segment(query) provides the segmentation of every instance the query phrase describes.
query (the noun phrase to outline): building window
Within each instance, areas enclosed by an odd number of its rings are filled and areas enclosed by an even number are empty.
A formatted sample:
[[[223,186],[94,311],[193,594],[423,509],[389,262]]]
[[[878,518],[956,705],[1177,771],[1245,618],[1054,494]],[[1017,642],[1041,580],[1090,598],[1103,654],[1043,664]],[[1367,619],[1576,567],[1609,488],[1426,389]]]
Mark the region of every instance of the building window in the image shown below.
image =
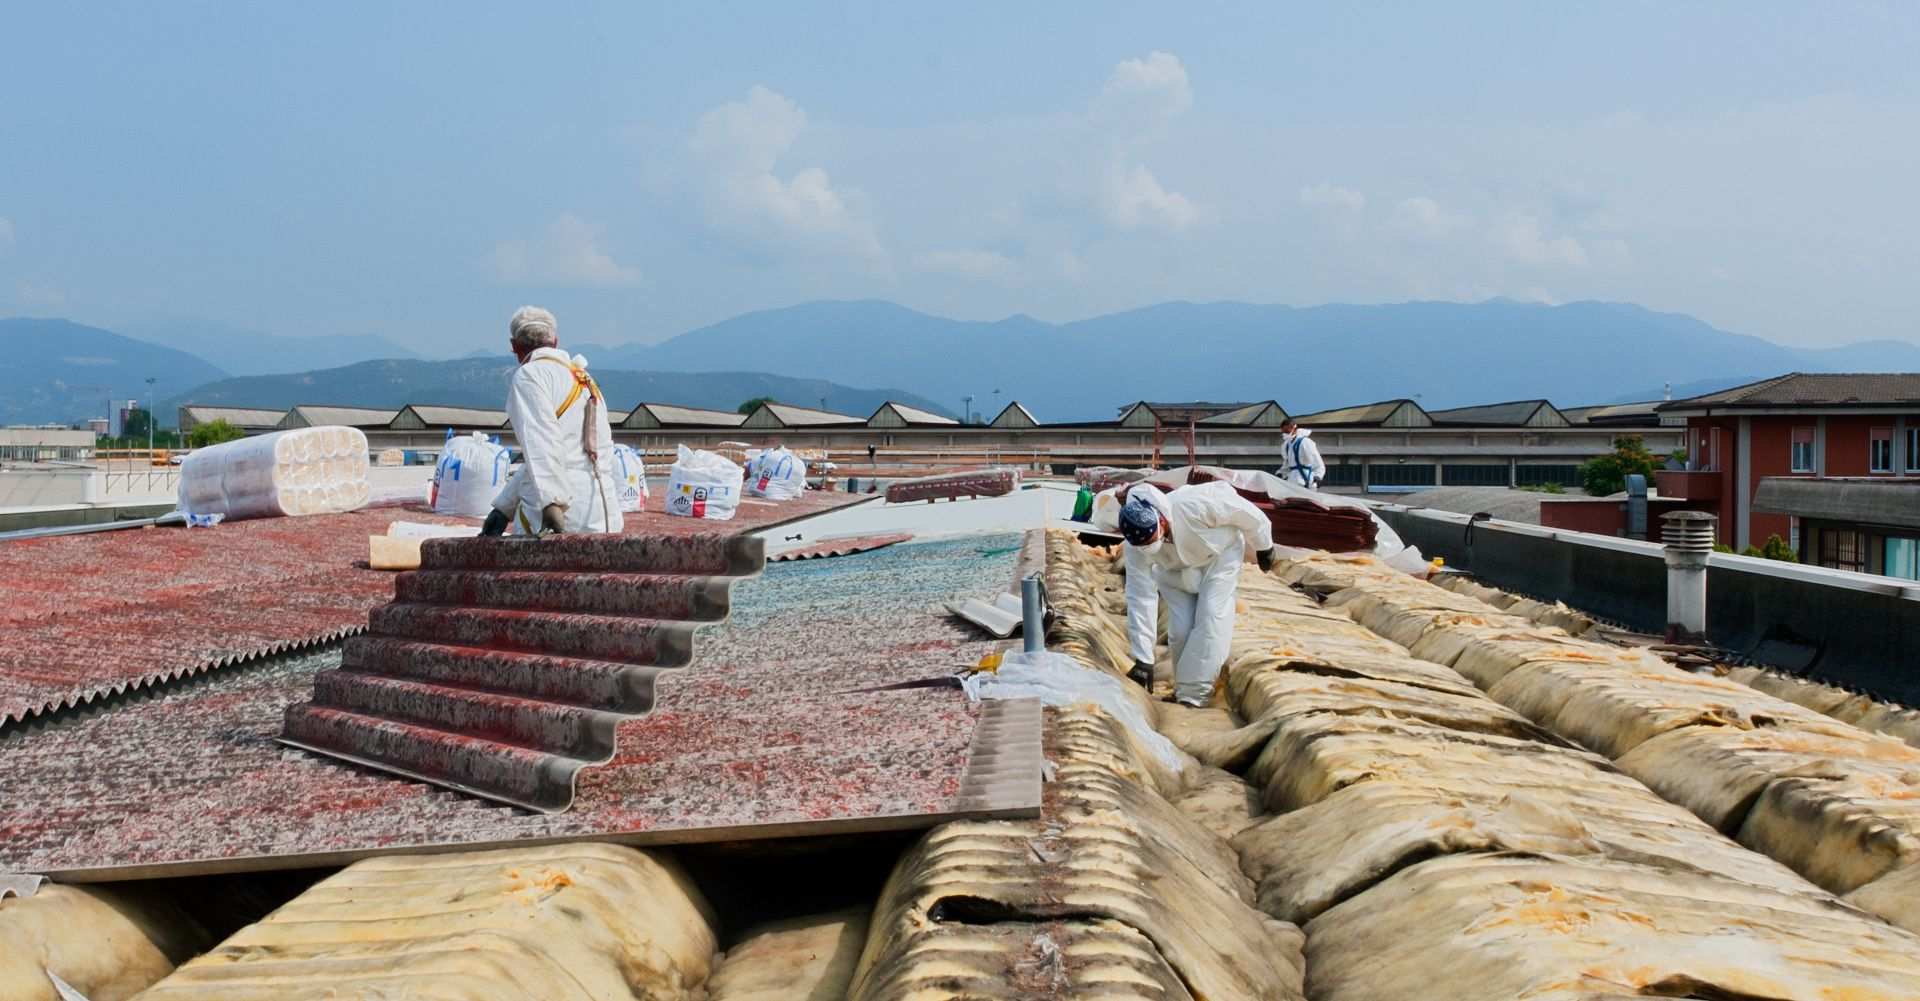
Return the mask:
[[[1329,486],[1360,486],[1362,481],[1362,466],[1358,463],[1333,465],[1329,466],[1323,484]]]
[[[1811,473],[1815,472],[1814,454],[1815,428],[1794,428],[1792,432],[1790,460],[1790,471],[1794,473]]]
[[[1578,465],[1531,465],[1523,464],[1516,467],[1514,471],[1515,482],[1519,486],[1536,486],[1552,483],[1564,487],[1578,487],[1584,483]]]
[[[1429,463],[1376,463],[1369,466],[1369,484],[1374,487],[1431,486],[1435,484],[1436,467]]]
[[[1908,428],[1906,434],[1905,468],[1909,472],[1920,471],[1920,428]]]
[[[1870,433],[1870,473],[1893,473],[1893,428],[1873,428]]]
[[[1863,533],[1856,530],[1825,528],[1819,534],[1820,547],[1817,560],[1820,565],[1832,568],[1856,571],[1866,571],[1866,539]]]
[[[1801,551],[1801,519],[1796,516],[1789,516],[1789,546],[1798,555]]]
[[[1474,486],[1503,487],[1508,486],[1511,472],[1509,466],[1504,464],[1445,464],[1442,469],[1442,482],[1449,486]]]
[[[1912,538],[1886,537],[1885,543],[1884,573],[1888,576],[1912,580],[1920,580],[1920,541]]]

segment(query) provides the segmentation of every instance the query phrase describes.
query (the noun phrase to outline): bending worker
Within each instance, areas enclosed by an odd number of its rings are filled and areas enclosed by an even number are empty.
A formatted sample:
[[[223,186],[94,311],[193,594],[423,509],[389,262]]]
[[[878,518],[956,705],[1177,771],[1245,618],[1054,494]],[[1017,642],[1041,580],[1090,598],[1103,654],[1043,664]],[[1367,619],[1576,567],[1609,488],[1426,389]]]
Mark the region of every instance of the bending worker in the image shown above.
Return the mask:
[[[1326,466],[1315,443],[1311,439],[1311,432],[1298,426],[1297,422],[1288,417],[1282,424],[1283,439],[1282,450],[1284,461],[1281,472],[1281,478],[1289,483],[1315,490],[1326,473]]]
[[[609,419],[598,386],[586,371],[587,361],[559,350],[555,317],[545,309],[529,306],[516,310],[509,322],[510,345],[520,364],[511,377],[506,408],[524,460],[495,499],[481,534],[499,536],[514,519],[524,534],[619,532],[623,525],[613,461],[613,442]]]
[[[1169,645],[1175,668],[1175,699],[1188,706],[1205,706],[1229,651],[1234,629],[1236,586],[1246,547],[1254,548],[1262,573],[1273,565],[1272,525],[1267,516],[1225,482],[1212,482],[1163,492],[1148,483],[1133,486],[1118,518],[1124,540],[1129,644],[1134,666],[1128,677],[1150,688],[1160,599],[1167,600]]]

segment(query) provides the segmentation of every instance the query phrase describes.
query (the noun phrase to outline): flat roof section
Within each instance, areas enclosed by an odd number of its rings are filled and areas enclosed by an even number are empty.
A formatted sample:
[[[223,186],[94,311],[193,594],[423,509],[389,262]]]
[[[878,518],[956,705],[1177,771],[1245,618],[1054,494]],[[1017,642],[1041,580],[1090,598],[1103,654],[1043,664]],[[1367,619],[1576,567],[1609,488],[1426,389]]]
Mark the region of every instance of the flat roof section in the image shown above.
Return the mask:
[[[74,881],[336,864],[373,855],[585,839],[650,844],[925,827],[963,817],[1031,815],[1040,805],[1039,710],[1034,703],[972,704],[956,688],[873,689],[953,674],[996,646],[946,615],[938,603],[956,596],[991,597],[1012,582],[1021,536],[1007,534],[892,547],[858,556],[777,564],[736,586],[731,620],[702,629],[697,670],[668,673],[659,683],[661,711],[621,723],[615,760],[582,775],[573,809],[563,814],[530,813],[298,752],[275,743],[285,707],[308,697],[315,672],[338,663],[338,651],[319,651],[213,676],[100,711],[72,714],[0,740],[0,773],[30,778],[0,787],[0,870],[34,872]]]

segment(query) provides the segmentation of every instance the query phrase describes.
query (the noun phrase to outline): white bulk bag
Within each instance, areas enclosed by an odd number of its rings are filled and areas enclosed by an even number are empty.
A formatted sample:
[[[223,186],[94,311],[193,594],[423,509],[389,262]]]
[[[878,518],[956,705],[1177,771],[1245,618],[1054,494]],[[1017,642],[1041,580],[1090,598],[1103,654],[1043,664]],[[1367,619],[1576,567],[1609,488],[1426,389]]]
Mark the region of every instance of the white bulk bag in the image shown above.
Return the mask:
[[[468,517],[484,517],[491,509],[493,501],[508,478],[511,463],[508,450],[478,431],[468,435],[448,439],[435,470],[431,506],[434,513]]]
[[[615,444],[612,450],[611,463],[613,475],[619,494],[617,503],[621,512],[636,512],[644,510],[646,500],[650,495],[644,463],[640,452],[628,445]]]
[[[665,510],[670,515],[721,520],[733,519],[740,501],[744,475],[742,467],[713,452],[690,449],[681,444],[678,450],[678,458],[671,468]]]
[[[780,500],[797,498],[806,489],[806,462],[782,446],[760,452],[746,466],[746,492],[750,495]]]
[[[352,427],[326,426],[281,431],[194,450],[182,462],[178,493],[179,510],[188,515],[222,515],[224,520],[348,512],[364,507],[370,499],[366,435]]]

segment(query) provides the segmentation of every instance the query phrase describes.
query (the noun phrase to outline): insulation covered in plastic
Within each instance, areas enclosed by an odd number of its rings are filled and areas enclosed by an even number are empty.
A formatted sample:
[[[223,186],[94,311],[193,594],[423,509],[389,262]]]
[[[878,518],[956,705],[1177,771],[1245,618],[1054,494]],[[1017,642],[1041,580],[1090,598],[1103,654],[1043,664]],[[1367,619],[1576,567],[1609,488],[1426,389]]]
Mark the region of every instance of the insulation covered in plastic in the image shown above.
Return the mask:
[[[548,847],[365,860],[329,877],[140,995],[141,1001],[250,1001],[387,997],[423,1001],[482,1001],[538,998],[544,1001],[611,1001],[640,998],[665,1000],[701,998],[717,947],[711,915],[701,894],[677,867],[658,855],[612,845],[574,844]]]
[[[370,502],[368,446],[365,435],[355,427],[323,426],[281,431],[193,450],[182,463],[178,492],[179,509],[190,515],[220,515],[229,521],[250,518],[340,513],[357,510]]]
[[[49,973],[93,1001],[125,1001],[170,973],[174,968],[210,944],[204,931],[186,914],[147,891],[43,884],[30,897],[0,896],[0,999],[7,1001],[64,1001]]]

